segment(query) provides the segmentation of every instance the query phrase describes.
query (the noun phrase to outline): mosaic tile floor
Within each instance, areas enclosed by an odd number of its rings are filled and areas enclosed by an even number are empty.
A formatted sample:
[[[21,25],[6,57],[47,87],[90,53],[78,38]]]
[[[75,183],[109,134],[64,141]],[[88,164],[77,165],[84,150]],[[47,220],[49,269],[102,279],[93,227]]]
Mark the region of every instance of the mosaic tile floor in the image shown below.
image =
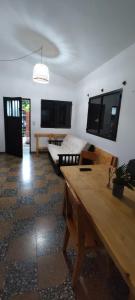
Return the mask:
[[[5,300],[54,300],[60,299],[67,300],[74,299],[83,300],[87,299],[96,300],[114,300],[127,299],[127,289],[120,276],[117,272],[111,281],[107,281],[104,275],[104,259],[102,264],[98,262],[98,258],[93,255],[88,255],[85,260],[80,280],[75,291],[72,290],[70,268],[75,257],[75,253],[72,248],[72,242],[70,241],[66,260],[62,253],[62,248],[65,224],[62,215],[62,210],[64,183],[63,179],[56,175],[46,153],[39,156],[26,154],[23,159],[16,158],[12,156],[0,154],[0,299]]]

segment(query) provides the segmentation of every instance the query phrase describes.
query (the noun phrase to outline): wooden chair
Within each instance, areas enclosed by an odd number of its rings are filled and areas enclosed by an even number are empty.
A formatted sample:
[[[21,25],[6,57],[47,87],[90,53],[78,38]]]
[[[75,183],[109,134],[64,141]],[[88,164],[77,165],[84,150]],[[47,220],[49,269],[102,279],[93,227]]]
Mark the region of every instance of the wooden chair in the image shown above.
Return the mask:
[[[77,249],[77,255],[74,268],[73,270],[72,281],[72,286],[75,287],[80,273],[83,260],[85,254],[88,249],[97,249],[97,236],[94,230],[90,221],[84,211],[83,211],[79,201],[76,195],[67,181],[65,185],[66,211],[66,228],[64,241],[63,250],[64,254],[66,251],[70,235],[72,236],[72,240],[75,242]]]

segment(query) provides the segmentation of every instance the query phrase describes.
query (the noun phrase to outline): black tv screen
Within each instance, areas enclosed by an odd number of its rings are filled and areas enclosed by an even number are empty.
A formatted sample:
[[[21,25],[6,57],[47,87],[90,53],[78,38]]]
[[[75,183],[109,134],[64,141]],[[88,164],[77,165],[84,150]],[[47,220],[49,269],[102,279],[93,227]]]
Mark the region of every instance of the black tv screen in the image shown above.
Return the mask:
[[[68,101],[49,100],[43,100],[42,98],[41,103],[41,128],[71,128],[71,124],[72,106],[72,102]]]

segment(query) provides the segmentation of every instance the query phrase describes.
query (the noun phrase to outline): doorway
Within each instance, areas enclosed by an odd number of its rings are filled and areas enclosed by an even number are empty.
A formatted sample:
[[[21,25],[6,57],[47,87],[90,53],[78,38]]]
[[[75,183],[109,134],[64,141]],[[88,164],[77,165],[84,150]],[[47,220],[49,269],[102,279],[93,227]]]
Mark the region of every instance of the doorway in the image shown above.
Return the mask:
[[[31,152],[31,138],[30,140],[31,134],[30,122],[30,118],[31,106],[30,99],[27,99],[23,98],[22,101],[22,140],[23,154],[25,154],[25,155]]]
[[[31,100],[26,98],[16,97],[4,97],[3,100],[4,106],[4,110],[5,132],[5,152],[9,154],[21,157],[22,157],[24,153],[25,155],[30,153],[31,151]]]

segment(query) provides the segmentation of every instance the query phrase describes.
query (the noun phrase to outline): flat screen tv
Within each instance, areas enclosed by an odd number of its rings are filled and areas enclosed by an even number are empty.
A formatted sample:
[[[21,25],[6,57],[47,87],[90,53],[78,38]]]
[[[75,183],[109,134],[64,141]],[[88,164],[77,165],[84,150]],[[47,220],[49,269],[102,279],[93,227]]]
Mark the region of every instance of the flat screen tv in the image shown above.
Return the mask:
[[[41,128],[71,128],[71,124],[72,108],[72,102],[68,101],[49,100],[43,100],[42,98],[41,103]]]
[[[116,141],[118,125],[121,102],[122,94],[122,89],[118,90],[103,94],[93,97],[89,98],[88,111],[86,132],[95,135],[111,140]]]

